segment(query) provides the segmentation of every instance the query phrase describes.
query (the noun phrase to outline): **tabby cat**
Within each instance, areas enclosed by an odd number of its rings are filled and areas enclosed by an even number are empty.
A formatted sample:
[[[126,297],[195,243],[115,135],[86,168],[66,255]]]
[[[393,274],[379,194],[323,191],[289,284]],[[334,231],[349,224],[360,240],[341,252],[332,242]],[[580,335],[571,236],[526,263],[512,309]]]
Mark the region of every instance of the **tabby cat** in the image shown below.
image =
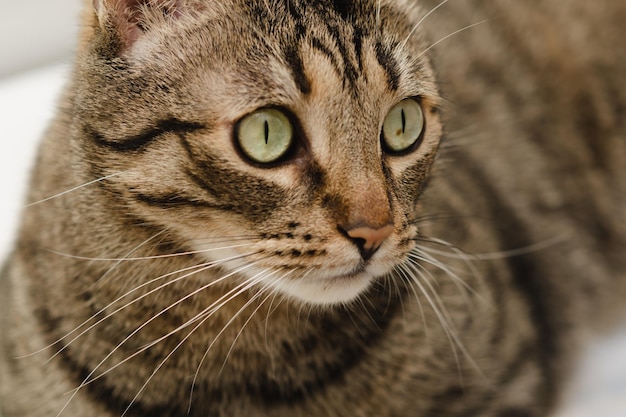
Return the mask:
[[[75,64],[56,116],[40,147],[17,242],[2,275],[1,409],[4,417],[289,416],[444,416],[527,417],[548,415],[554,410],[584,338],[619,319],[626,294],[626,51],[622,26],[626,20],[626,2],[569,0],[363,0],[325,1],[285,0],[96,0],[86,5]]]

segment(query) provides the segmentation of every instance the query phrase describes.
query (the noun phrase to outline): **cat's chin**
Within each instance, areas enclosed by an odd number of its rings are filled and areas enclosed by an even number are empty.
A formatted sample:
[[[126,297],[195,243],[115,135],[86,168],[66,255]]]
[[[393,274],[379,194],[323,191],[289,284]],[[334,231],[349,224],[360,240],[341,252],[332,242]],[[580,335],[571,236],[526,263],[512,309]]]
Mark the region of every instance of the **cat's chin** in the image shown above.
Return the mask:
[[[361,294],[367,290],[374,280],[370,274],[362,272],[361,273],[342,275],[331,277],[290,282],[281,284],[279,290],[285,294],[301,302],[321,306],[325,306],[349,303],[354,300]]]

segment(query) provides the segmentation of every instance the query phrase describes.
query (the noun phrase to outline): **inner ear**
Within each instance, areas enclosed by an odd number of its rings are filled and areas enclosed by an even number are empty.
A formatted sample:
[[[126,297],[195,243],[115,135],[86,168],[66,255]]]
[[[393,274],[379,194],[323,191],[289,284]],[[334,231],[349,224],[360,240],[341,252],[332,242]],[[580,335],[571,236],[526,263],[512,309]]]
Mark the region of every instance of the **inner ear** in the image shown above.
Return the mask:
[[[168,20],[179,18],[183,12],[183,0],[93,0],[93,6],[101,27],[105,29],[111,29],[115,30],[124,49],[128,49],[145,33],[151,29],[164,23]]]

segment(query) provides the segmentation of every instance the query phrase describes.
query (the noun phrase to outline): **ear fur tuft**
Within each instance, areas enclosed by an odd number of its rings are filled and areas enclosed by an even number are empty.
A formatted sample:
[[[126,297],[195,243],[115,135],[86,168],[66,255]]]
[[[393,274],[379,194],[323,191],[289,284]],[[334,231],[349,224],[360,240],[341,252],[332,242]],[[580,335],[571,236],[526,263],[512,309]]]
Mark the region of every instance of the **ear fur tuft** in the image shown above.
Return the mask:
[[[93,0],[93,8],[101,28],[115,30],[123,50],[129,49],[143,34],[152,28],[164,23],[169,20],[179,18],[184,12],[184,0]]]

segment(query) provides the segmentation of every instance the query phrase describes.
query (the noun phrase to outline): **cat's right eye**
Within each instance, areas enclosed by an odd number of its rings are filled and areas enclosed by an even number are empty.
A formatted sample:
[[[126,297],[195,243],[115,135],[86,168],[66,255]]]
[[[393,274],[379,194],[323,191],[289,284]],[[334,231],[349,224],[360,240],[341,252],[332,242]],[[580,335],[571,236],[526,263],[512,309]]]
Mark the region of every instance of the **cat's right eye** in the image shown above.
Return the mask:
[[[277,161],[286,154],[289,150],[293,141],[294,133],[294,129],[290,120],[284,112],[278,109],[272,108],[263,108],[253,112],[246,116],[237,123],[235,133],[235,139],[239,147],[245,156],[256,163],[265,164],[269,164]]]

